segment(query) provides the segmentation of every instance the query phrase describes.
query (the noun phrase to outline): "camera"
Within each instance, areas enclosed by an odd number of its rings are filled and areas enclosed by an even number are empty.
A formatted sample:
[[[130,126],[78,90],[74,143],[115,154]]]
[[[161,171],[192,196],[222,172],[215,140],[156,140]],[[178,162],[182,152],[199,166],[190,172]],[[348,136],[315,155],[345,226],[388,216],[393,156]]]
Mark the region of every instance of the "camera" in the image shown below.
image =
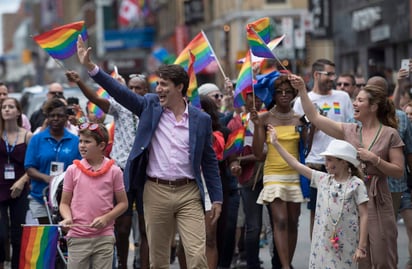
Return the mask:
[[[68,107],[66,111],[66,114],[69,115],[75,115],[76,114],[74,108],[72,107]]]

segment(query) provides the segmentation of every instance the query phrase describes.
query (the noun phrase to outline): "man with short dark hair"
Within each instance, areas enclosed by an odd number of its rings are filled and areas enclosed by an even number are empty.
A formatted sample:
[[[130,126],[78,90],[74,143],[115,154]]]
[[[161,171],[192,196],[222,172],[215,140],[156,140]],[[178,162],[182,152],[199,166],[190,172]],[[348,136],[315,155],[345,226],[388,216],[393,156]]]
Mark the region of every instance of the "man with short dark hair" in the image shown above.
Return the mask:
[[[354,75],[346,73],[342,74],[340,74],[336,81],[336,90],[341,90],[347,92],[352,100],[354,100],[356,96],[354,95],[355,93],[356,87],[356,83]]]
[[[207,265],[205,252],[204,189],[201,174],[203,174],[212,204],[212,222],[216,222],[220,216],[223,193],[216,156],[212,146],[212,129],[210,116],[187,104],[185,100],[189,82],[189,76],[180,65],[161,65],[157,71],[159,79],[155,94],[148,93],[144,96],[136,95],[125,86],[98,68],[90,59],[90,48],[86,48],[80,35],[77,42],[77,52],[80,63],[86,67],[91,77],[105,89],[115,100],[138,116],[140,120],[132,150],[129,156],[124,173],[127,190],[130,186],[136,188],[143,188],[143,205],[149,248],[151,268],[169,268],[170,256],[170,246],[176,231],[180,234],[185,250],[188,268],[206,269]]]

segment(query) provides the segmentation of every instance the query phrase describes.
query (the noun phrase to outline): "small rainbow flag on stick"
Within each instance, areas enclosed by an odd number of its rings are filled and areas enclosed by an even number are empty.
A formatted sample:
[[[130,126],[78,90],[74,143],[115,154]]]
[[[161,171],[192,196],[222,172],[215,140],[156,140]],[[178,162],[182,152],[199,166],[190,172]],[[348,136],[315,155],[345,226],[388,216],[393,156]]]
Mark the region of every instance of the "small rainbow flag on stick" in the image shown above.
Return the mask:
[[[74,54],[77,50],[76,44],[79,33],[84,41],[88,38],[88,37],[84,21],[80,21],[58,27],[51,30],[47,32],[34,36],[33,38],[39,45],[42,48],[52,57],[56,59],[62,60],[68,58]]]
[[[231,155],[235,154],[239,154],[242,151],[244,142],[245,132],[245,127],[240,127],[240,128],[235,131],[234,131],[229,135],[224,151],[224,159]]]
[[[249,45],[250,48],[253,54],[253,55],[265,58],[275,58],[274,54],[272,52],[266,44],[258,34],[251,27],[247,27],[247,38]]]
[[[234,107],[240,107],[244,105],[245,105],[246,95],[247,91],[252,91],[253,93],[253,73],[251,61],[251,54],[249,49],[248,51],[245,60],[239,73],[236,85],[234,96]]]
[[[188,99],[192,105],[193,106],[199,109],[201,108],[200,99],[197,88],[198,90],[196,75],[194,71],[194,67],[195,57],[189,49],[189,51],[190,57],[188,70],[189,80],[189,84],[187,94]]]
[[[93,103],[89,101],[87,104],[87,108],[89,112],[91,112],[96,115],[96,116],[99,120],[104,114],[103,110],[101,110],[98,106]],[[100,97],[105,99],[109,99],[110,97],[106,90],[105,90],[101,87],[100,86],[96,92],[96,94]],[[117,74],[116,70],[111,73],[112,78],[116,78]]]
[[[248,27],[253,29],[261,38],[266,44],[270,41],[270,21],[269,17],[266,17],[259,19],[247,25]]]
[[[196,60],[194,64],[194,69],[195,73],[198,73],[206,67],[213,61],[217,59],[216,58],[210,45],[203,31],[202,31],[192,39],[192,40],[183,50],[177,58],[174,63],[183,66],[185,70],[188,70],[189,60],[189,49],[191,52],[195,56]]]
[[[34,226],[24,226],[23,229],[20,254],[19,269],[55,269],[55,261],[57,252],[58,236],[58,227],[53,225],[47,226],[48,225],[43,226],[38,225]]]

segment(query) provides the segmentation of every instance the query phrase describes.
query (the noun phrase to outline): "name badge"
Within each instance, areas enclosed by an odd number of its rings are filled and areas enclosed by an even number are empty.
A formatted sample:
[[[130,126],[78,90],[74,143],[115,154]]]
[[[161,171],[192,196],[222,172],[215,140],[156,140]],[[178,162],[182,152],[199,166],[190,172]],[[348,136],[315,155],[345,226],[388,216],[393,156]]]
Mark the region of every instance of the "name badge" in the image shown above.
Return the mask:
[[[57,176],[63,173],[64,171],[64,163],[62,162],[58,162],[52,161],[50,167],[50,175],[53,176]]]
[[[14,180],[15,178],[15,174],[14,165],[12,164],[5,164],[4,175],[4,179],[7,180]]]

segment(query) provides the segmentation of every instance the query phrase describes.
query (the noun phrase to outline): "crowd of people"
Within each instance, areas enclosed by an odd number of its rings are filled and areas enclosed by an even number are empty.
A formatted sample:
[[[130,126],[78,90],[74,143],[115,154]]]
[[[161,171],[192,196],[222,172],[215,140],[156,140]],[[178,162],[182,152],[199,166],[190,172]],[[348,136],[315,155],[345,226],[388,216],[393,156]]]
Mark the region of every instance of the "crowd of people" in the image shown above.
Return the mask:
[[[222,88],[210,82],[199,86],[201,110],[191,106],[186,98],[189,82],[188,73],[179,65],[162,65],[157,69],[158,81],[155,92],[151,94],[145,75],[132,75],[126,80],[118,74],[113,78],[92,61],[89,50],[80,37],[77,42],[77,57],[91,78],[110,94],[110,99],[102,98],[82,80],[76,71],[66,71],[68,81],[77,85],[88,99],[114,118],[114,133],[71,100],[65,100],[63,87],[58,83],[50,83],[45,104],[27,120],[17,99],[8,97],[7,85],[1,84],[0,155],[4,167],[0,177],[0,269],[4,267],[11,246],[11,268],[19,268],[20,243],[27,212],[38,224],[49,224],[48,209],[43,199],[45,190],[54,177],[65,173],[59,210],[68,248],[68,268],[128,268],[129,238],[131,230],[140,237],[134,243],[139,250],[133,268],[168,268],[176,250],[180,268],[234,268],[239,259],[244,260],[246,268],[262,268],[259,256],[264,204],[268,209],[273,242],[271,268],[293,269],[293,259],[298,241],[298,226],[302,203],[309,201],[311,247],[307,268],[398,268],[397,220],[401,216],[412,239],[412,175],[412,104],[408,70],[399,70],[396,87],[392,93],[386,78],[372,75],[368,80],[348,73],[337,75],[334,63],[326,59],[317,59],[312,65],[312,83],[310,89],[301,77],[286,71],[272,70],[261,74],[256,67],[256,89],[244,91],[245,103],[241,109],[233,106],[234,85],[227,77]],[[244,132],[242,152],[225,152],[225,147],[240,129]],[[412,241],[408,240],[410,259],[405,268],[412,268]],[[132,219],[135,210],[138,217],[134,226]]]

